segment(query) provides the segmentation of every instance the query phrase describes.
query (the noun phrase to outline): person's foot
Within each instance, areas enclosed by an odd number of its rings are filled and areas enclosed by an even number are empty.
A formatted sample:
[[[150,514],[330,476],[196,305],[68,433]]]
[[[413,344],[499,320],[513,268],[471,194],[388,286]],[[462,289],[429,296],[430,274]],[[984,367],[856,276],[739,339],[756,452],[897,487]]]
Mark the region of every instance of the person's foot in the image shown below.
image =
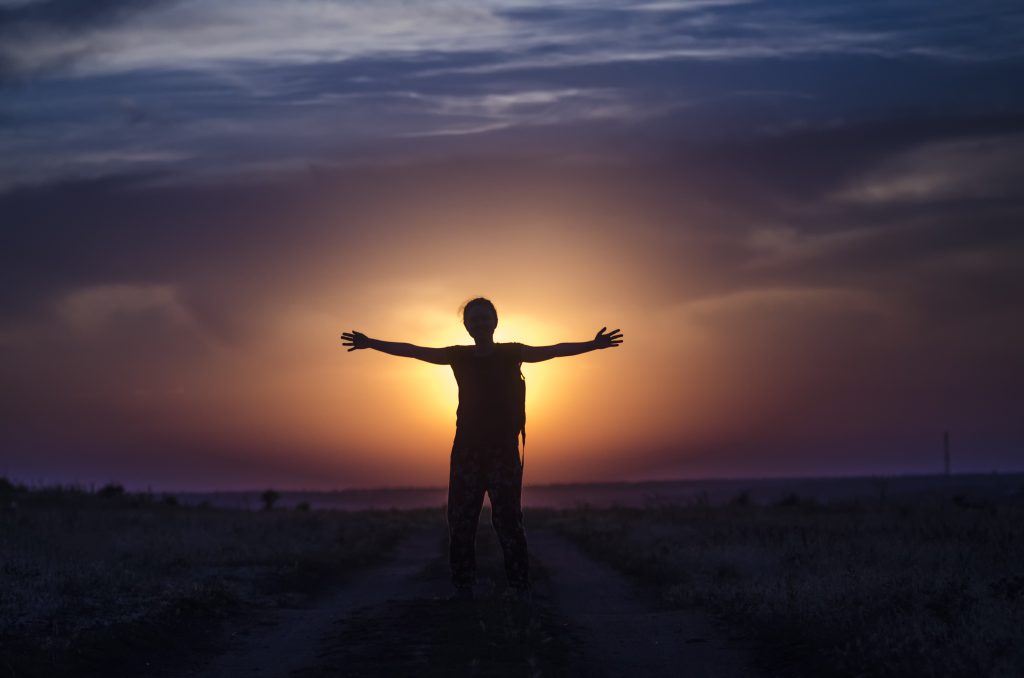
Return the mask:
[[[472,601],[474,597],[472,586],[456,586],[453,594],[449,598],[450,601],[461,602]]]

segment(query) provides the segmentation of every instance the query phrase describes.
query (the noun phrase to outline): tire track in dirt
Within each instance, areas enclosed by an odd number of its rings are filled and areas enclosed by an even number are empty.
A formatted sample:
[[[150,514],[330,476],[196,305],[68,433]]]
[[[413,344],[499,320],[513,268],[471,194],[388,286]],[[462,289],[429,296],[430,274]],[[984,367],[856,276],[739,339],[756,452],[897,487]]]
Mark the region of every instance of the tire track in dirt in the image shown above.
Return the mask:
[[[296,678],[350,678],[388,676],[416,676],[420,678],[449,678],[457,676],[479,676],[512,678],[573,675],[569,671],[575,646],[569,622],[558,616],[546,600],[534,606],[507,595],[502,554],[485,511],[477,537],[477,583],[474,600],[453,601],[448,598],[451,591],[446,549],[436,549],[417,576],[419,593],[357,610],[346,618],[338,620],[329,636],[325,637],[318,663],[292,675]]]
[[[697,611],[673,609],[662,603],[655,591],[638,586],[611,567],[592,559],[565,538],[547,529],[530,530],[528,537],[535,574],[536,599],[532,606],[504,599],[500,549],[486,525],[477,537],[480,578],[475,601],[453,602],[446,599],[450,592],[444,546],[447,537],[442,526],[420,529],[401,541],[389,562],[353,577],[342,587],[303,607],[275,611],[272,620],[238,635],[230,649],[195,675],[210,678],[282,677],[313,678],[390,675],[448,676],[463,675],[514,676],[576,675],[594,676],[673,676],[729,678],[755,676],[744,648]]]
[[[416,577],[427,562],[436,557],[442,540],[447,538],[442,528],[432,527],[416,530],[400,542],[387,562],[372,569],[358,572],[342,586],[299,607],[275,610],[265,619],[237,634],[226,651],[207,666],[191,675],[204,678],[284,677],[295,671],[317,663],[323,637],[331,632],[333,623],[360,608],[384,603],[390,599],[437,594],[437,590]]]
[[[748,649],[734,640],[698,611],[672,608],[662,602],[655,591],[642,588],[609,566],[594,560],[565,538],[547,529],[531,530],[529,537],[531,552],[545,567],[548,578],[537,587],[577,628],[576,633],[582,643],[580,662],[574,673],[589,676],[618,676],[738,678],[757,675],[750,662]]]

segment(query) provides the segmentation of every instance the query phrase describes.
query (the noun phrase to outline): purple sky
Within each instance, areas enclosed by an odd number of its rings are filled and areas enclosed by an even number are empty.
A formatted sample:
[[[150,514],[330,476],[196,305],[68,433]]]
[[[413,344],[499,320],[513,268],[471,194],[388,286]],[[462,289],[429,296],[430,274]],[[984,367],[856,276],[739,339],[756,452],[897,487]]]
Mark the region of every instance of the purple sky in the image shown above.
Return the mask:
[[[170,488],[442,485],[451,428],[444,379],[370,357],[338,354],[337,333],[355,327],[392,340],[461,342],[455,308],[470,295],[493,294],[513,339],[532,342],[588,339],[602,324],[619,323],[628,337],[615,363],[601,353],[536,375],[535,482],[755,475],[939,471],[942,430],[951,430],[959,470],[1024,470],[1024,229],[1024,11],[1011,2],[479,2],[66,1],[0,0],[0,383],[0,474],[31,481],[119,482]],[[407,378],[419,397],[444,401],[423,412],[395,390]],[[619,406],[598,397],[607,389],[621,395]]]

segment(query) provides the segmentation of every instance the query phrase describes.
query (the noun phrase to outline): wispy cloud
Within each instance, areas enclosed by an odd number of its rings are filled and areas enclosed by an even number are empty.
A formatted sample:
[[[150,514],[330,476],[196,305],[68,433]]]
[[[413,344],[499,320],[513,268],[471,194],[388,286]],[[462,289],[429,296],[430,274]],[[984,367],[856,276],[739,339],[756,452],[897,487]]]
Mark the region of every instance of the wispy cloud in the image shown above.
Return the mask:
[[[833,312],[853,312],[876,315],[884,315],[890,312],[881,299],[876,298],[872,293],[857,288],[836,288],[804,286],[771,288],[765,287],[735,291],[688,301],[676,307],[673,312],[681,314],[690,322],[713,322],[722,318],[748,317],[751,313],[772,314],[789,309],[808,314],[812,314],[826,310]]]
[[[955,88],[976,85],[980,90],[961,109],[1016,110],[1022,97],[995,84],[1023,53],[1018,39],[1024,16],[1011,2],[980,5],[906,0],[866,9],[858,2],[837,3],[710,0],[619,3],[608,0],[518,0],[348,3],[322,0],[283,3],[270,0],[166,0],[57,3],[40,1],[0,4],[0,129],[0,190],[19,185],[157,168],[184,174],[222,173],[289,164],[350,162],[398,152],[409,154],[472,138],[481,152],[486,138],[562,125],[566,131],[539,144],[571,154],[598,155],[593,148],[569,147],[582,124],[616,130],[631,122],[651,123],[642,134],[648,146],[740,134],[776,133],[886,114],[888,110],[920,110],[957,100]]]
[[[31,74],[59,68],[82,76],[147,69],[207,69],[223,63],[295,64],[342,60],[380,54],[412,55],[427,51],[463,51],[490,47],[514,39],[511,23],[486,7],[472,2],[441,2],[430,4],[391,2],[356,4],[317,0],[299,3],[227,0],[214,3],[186,0],[158,4],[140,12],[107,12],[108,21],[62,22],[59,10],[43,16],[27,11],[7,19],[2,57],[14,73]]]
[[[95,336],[107,329],[112,322],[120,316],[132,316],[155,314],[171,323],[185,326],[194,325],[194,320],[188,310],[179,302],[174,285],[147,285],[116,284],[91,286],[75,290],[66,295],[58,304],[56,310],[58,315],[72,330],[85,336]]]
[[[1015,135],[960,139],[931,142],[887,158],[875,167],[849,182],[833,194],[833,199],[852,203],[875,204],[953,200],[957,199],[1011,197],[1018,196],[1024,177],[1024,135]]]
[[[1011,41],[995,39],[1020,27],[1021,15],[1009,4],[968,9],[906,0],[882,10],[882,21],[854,20],[865,8],[855,4],[824,7],[811,2],[780,6],[767,2],[562,2],[439,0],[427,3],[386,1],[364,4],[313,0],[297,4],[264,0],[221,0],[215,3],[184,0],[174,2],[33,3],[0,11],[1,57],[9,72],[21,76],[56,69],[87,75],[147,69],[206,69],[222,63],[298,64],[337,61],[379,56],[408,57],[432,53],[489,52],[503,55],[497,63],[467,67],[473,71],[547,67],[640,60],[764,58],[835,52],[927,55],[945,58],[990,58],[1022,53]],[[929,21],[911,18],[915,12],[929,12]],[[544,48],[544,57],[529,53],[535,48]]]

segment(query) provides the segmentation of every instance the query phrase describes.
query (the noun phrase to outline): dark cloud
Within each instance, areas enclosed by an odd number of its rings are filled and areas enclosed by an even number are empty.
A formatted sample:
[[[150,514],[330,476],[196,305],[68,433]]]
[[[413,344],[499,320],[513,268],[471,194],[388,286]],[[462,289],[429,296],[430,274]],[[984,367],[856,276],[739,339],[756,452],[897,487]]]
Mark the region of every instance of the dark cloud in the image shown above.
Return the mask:
[[[0,261],[9,282],[0,293],[0,309],[7,316],[25,313],[69,286],[117,282],[161,282],[196,271],[241,269],[280,244],[282,224],[291,224],[291,240],[304,243],[334,227],[303,216],[329,209],[332,201],[355,218],[371,204],[387,202],[388,194],[449,193],[467,184],[496,198],[534,184],[539,195],[551,189],[537,185],[556,179],[564,186],[614,185],[613,199],[650,210],[652,221],[668,231],[679,230],[671,216],[675,209],[718,231],[723,249],[714,253],[712,270],[722,257],[756,258],[745,240],[756,224],[789,228],[802,238],[863,231],[867,235],[830,250],[824,241],[776,253],[744,275],[778,276],[842,276],[845,271],[885,271],[915,256],[1016,242],[1015,219],[1024,207],[1011,193],[1020,178],[1011,167],[1000,176],[1004,199],[936,196],[922,202],[851,203],[835,197],[843,188],[892,158],[913,149],[951,141],[1008,137],[1024,133],[1024,118],[1010,117],[912,119],[808,130],[734,143],[683,143],[658,151],[630,138],[627,128],[618,135],[597,135],[590,148],[624,152],[629,164],[566,165],[550,155],[516,160],[503,156],[423,162],[398,170],[360,166],[348,169],[323,169],[256,185],[249,183],[160,186],[162,174],[116,177],[13,190],[0,196],[0,210],[11,225]],[[535,148],[557,147],[560,131],[552,128],[550,137],[537,131],[532,140]],[[510,130],[506,147],[521,149],[529,140]]]
[[[172,4],[178,0],[32,0],[21,4],[0,6],[0,40],[12,44],[43,46],[57,44],[81,33],[95,28],[117,24],[157,6]],[[0,50],[0,86],[32,77],[69,70],[78,60],[92,51],[91,47],[83,46],[78,49],[60,51],[45,61],[26,61],[20,49]]]
[[[42,27],[56,27],[64,29],[84,28],[119,20],[158,5],[169,4],[177,0],[33,0],[25,3],[0,7],[0,31],[11,31]]]
[[[316,55],[323,45],[316,41],[306,61],[278,55],[274,47],[296,37],[253,39],[265,7],[259,4],[245,17],[250,34],[241,44],[264,45],[264,52],[231,55],[231,23],[222,25],[225,54],[200,56],[185,43],[205,26],[201,11],[181,11],[167,26],[162,38],[132,68],[133,58],[117,51],[126,41],[108,35],[99,40],[115,59],[112,69],[90,60],[89,73],[5,87],[0,116],[10,137],[0,145],[0,187],[163,167],[192,175],[216,164],[222,173],[274,165],[430,154],[480,151],[496,153],[559,142],[558,152],[631,151],[636,147],[781,134],[797,129],[943,117],[1011,116],[1024,108],[1021,90],[1004,85],[1021,77],[1021,56],[992,46],[1016,41],[1023,19],[1012,3],[978,6],[905,2],[866,9],[857,4],[792,3],[702,4],[674,11],[631,7],[548,8],[496,7],[483,13],[496,32],[490,42],[472,34],[454,45],[443,31],[395,50],[382,34],[352,53]],[[30,68],[51,58],[70,66],[84,54],[96,57],[92,29],[123,23],[170,3],[40,2],[4,9],[0,23],[13,33],[0,58]],[[31,46],[25,37],[36,33],[53,43]],[[846,44],[851,35],[867,42]]]
[[[845,144],[865,154],[914,143],[928,135],[977,134],[1020,126],[1021,92],[1002,84],[1019,75],[1018,65],[973,63],[949,66],[926,60],[887,60],[866,57],[795,62],[667,62],[532,70],[498,76],[449,72],[421,78],[416,59],[245,69],[228,78],[179,72],[134,73],[63,83],[41,83],[10,93],[1,109],[8,134],[0,162],[0,189],[23,184],[159,169],[192,176],[210,173],[229,174],[309,163],[371,163],[376,158],[408,161],[452,154],[496,154],[534,152],[619,156],[676,147],[708,146],[707,166],[783,160],[770,154],[773,145],[795,154],[784,162],[811,167],[803,176],[812,186],[822,175],[814,163],[819,143]],[[766,160],[755,158],[759,139]],[[464,59],[448,56],[443,63],[460,63]],[[796,170],[779,175],[798,178]]]

